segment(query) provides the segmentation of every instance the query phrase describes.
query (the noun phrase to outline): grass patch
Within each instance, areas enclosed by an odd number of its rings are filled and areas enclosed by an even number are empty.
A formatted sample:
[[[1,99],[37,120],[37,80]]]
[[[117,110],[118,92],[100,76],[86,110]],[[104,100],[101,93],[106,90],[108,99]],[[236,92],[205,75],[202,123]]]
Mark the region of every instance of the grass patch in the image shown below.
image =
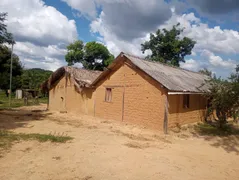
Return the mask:
[[[129,142],[125,144],[124,145],[130,148],[134,148],[139,149],[149,148],[150,146],[148,143],[144,144],[143,144],[136,142]]]
[[[14,142],[18,142],[22,140],[26,141],[29,140],[36,140],[40,142],[44,142],[49,141],[59,143],[64,143],[68,141],[73,139],[72,137],[68,136],[59,136],[48,134],[43,134],[33,133],[29,134],[21,133],[16,133],[9,131],[4,130],[0,130],[0,148],[3,149],[7,149],[11,147]]]
[[[239,127],[237,127],[231,123],[226,124],[222,127],[224,128],[220,128],[214,124],[202,123],[200,123],[194,126],[194,130],[201,135],[219,136],[238,135],[239,135]]]
[[[19,107],[24,106],[24,99],[15,99],[15,97],[16,96],[12,95],[11,102],[11,106],[9,106],[9,98],[7,97],[6,96],[4,92],[2,91],[0,91],[0,110],[2,109],[15,108]],[[40,103],[45,103],[46,105],[47,101],[47,97],[43,97],[38,99],[38,103],[37,104],[33,98],[28,100],[28,106],[36,105]]]

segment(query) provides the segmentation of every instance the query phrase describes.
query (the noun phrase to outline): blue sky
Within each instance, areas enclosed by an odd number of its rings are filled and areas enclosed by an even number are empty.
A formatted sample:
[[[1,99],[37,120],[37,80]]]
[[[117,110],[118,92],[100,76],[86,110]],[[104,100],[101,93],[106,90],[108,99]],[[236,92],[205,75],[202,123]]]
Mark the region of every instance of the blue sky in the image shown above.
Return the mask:
[[[78,11],[73,9],[64,2],[60,1],[44,0],[44,1],[46,5],[55,7],[56,9],[66,16],[67,16],[68,19],[73,19],[75,20],[78,34],[78,39],[80,39],[86,42],[93,41],[97,40],[96,39],[90,32],[89,26],[91,21],[83,16],[81,17],[77,16]]]
[[[87,0],[2,0],[0,3],[0,12],[8,12],[8,19],[7,23],[9,31],[13,33],[17,42],[15,46],[14,51],[20,58],[26,68],[40,67],[46,69],[55,70],[61,66],[66,65],[64,58],[67,45],[77,39],[81,39],[85,42],[94,41],[100,41],[107,47],[112,54],[116,55],[123,51],[135,55],[144,57],[148,52],[143,55],[140,49],[140,44],[149,39],[149,34],[154,32],[159,28],[170,28],[179,22],[185,29],[182,36],[187,36],[197,41],[191,56],[186,56],[186,62],[181,64],[182,68],[197,71],[205,67],[217,74],[218,76],[227,77],[235,68],[236,64],[239,64],[239,3],[235,0],[183,0],[181,1],[173,0]]]

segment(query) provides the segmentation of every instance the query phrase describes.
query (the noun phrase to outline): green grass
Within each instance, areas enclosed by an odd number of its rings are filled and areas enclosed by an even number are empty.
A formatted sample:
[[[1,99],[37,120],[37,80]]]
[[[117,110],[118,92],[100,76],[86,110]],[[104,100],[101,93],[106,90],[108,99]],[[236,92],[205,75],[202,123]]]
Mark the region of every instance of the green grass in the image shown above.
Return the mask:
[[[7,97],[6,96],[4,92],[2,91],[0,91],[0,109],[14,108],[24,106],[24,100],[22,99],[15,99],[15,97],[16,96],[12,95],[11,102],[11,106],[9,106],[9,98]],[[40,103],[45,103],[46,105],[47,101],[47,97],[43,97],[45,98],[39,98],[38,101]],[[29,99],[28,102],[28,106],[35,105],[36,105],[38,104],[34,102],[34,99]]]
[[[214,124],[202,123],[198,123],[198,124],[194,126],[194,130],[201,135],[219,136],[238,135],[239,135],[239,126],[237,125],[232,124],[234,123],[229,123],[224,125],[223,128],[220,128]]]
[[[14,142],[18,142],[22,140],[24,141],[31,140],[36,140],[40,142],[45,142],[47,141],[59,143],[64,143],[68,141],[73,139],[73,138],[69,136],[65,136],[46,134],[31,133],[31,134],[20,133],[16,133],[9,131],[4,130],[0,130],[0,149],[6,149],[10,148],[13,144]]]

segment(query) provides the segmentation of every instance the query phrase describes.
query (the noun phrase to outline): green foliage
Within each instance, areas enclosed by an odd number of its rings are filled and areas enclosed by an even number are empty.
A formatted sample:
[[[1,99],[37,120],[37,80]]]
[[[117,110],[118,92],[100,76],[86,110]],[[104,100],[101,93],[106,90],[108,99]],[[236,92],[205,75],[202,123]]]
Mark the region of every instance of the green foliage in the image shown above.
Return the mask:
[[[12,34],[7,32],[7,27],[4,23],[5,19],[6,21],[7,13],[0,13],[0,44],[6,43],[10,44],[14,44],[16,42],[14,42]]]
[[[236,68],[236,72],[231,74],[231,77],[230,75],[229,79],[231,83],[233,96],[235,103],[233,108],[232,109],[231,113],[233,117],[234,121],[239,120],[239,63]]]
[[[52,73],[52,71],[45,70],[37,68],[24,70],[20,61],[17,55],[13,54],[12,79],[12,89],[13,93],[17,88],[40,90],[40,85],[46,80],[47,80]],[[0,89],[5,90],[6,93],[9,88],[10,69],[11,55],[11,51],[8,47],[4,45],[0,45]]]
[[[65,56],[66,61],[67,61],[69,66],[73,65],[75,63],[84,61],[83,60],[84,54],[83,50],[84,46],[83,42],[79,40],[78,40],[73,43],[67,46],[67,54]]]
[[[210,77],[212,77],[212,72],[206,68],[199,70],[199,73],[206,75]]]
[[[0,90],[0,110],[5,109],[9,109],[9,100],[8,98],[3,91]],[[24,100],[22,99],[15,99],[15,95],[13,94],[12,93],[11,108],[12,108],[24,106]],[[48,100],[48,98],[46,97],[40,97],[36,103],[36,100],[34,98],[28,99],[28,106],[37,105],[35,104],[42,103],[46,104]]]
[[[0,130],[0,148],[5,149],[9,148],[12,146],[13,142],[16,142],[22,140],[26,140],[24,141],[31,140],[36,140],[40,142],[44,142],[49,141],[59,143],[64,143],[68,141],[73,139],[72,137],[68,136],[59,136],[48,134],[43,134],[33,133],[29,134],[21,133],[16,133],[9,131],[4,130]]]
[[[4,45],[0,45],[0,84],[0,89],[6,90],[9,89],[10,68],[11,56],[11,51],[8,47]],[[17,55],[13,54],[12,75],[12,89],[13,91],[18,88],[21,87],[20,77],[22,73],[22,69],[23,69],[19,59]]]
[[[52,71],[42,69],[38,68],[32,68],[34,69],[29,69],[23,70],[23,73],[21,77],[21,87],[24,89],[33,89],[38,90],[40,89],[40,85],[49,78],[52,73]]]
[[[207,82],[211,85],[209,92],[206,92],[206,97],[209,99],[210,103],[210,107],[212,112],[215,111],[218,118],[219,127],[221,127],[222,128],[224,124],[226,124],[228,117],[229,117],[234,114],[234,115],[238,112],[239,106],[239,78],[238,80],[239,75],[238,74],[238,70],[236,73],[231,75],[230,80],[230,81],[219,79],[221,78],[210,78],[212,79]]]
[[[181,25],[179,24],[173,26],[172,30],[162,29],[163,30],[158,29],[155,34],[150,33],[150,40],[145,42],[146,43],[141,44],[143,54],[147,50],[151,50],[152,54],[152,55],[147,57],[154,61],[157,61],[169,64],[180,67],[180,62],[185,62],[184,58],[186,55],[190,55],[193,48],[196,42],[189,38],[188,37],[180,38],[180,34],[184,31],[179,26]]]
[[[66,55],[65,58],[68,63],[68,65],[72,65],[75,63],[82,63],[82,64],[85,69],[96,70],[103,70],[104,67],[106,67],[113,61],[114,57],[103,44],[95,42],[89,42],[84,46],[83,42],[79,40],[67,46],[67,50],[68,50]]]

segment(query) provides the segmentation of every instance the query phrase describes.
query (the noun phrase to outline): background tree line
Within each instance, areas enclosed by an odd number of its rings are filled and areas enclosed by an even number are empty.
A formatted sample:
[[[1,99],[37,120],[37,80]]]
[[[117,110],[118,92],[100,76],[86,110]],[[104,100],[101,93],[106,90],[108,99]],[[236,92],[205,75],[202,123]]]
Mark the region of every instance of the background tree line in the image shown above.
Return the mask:
[[[24,68],[20,61],[18,56],[17,55],[13,53],[12,62],[12,91],[14,91],[19,88],[24,89],[32,89],[39,90],[40,88],[41,83],[45,81],[50,76],[52,72],[47,70],[39,69],[24,69]],[[7,31],[7,26],[3,23],[6,19],[7,15],[7,13],[0,13],[0,89],[5,91],[7,97],[8,95],[9,84],[10,74],[10,67],[11,55],[12,51],[11,50],[7,45],[7,44],[11,45],[16,43],[15,42],[13,38],[13,35]]]

